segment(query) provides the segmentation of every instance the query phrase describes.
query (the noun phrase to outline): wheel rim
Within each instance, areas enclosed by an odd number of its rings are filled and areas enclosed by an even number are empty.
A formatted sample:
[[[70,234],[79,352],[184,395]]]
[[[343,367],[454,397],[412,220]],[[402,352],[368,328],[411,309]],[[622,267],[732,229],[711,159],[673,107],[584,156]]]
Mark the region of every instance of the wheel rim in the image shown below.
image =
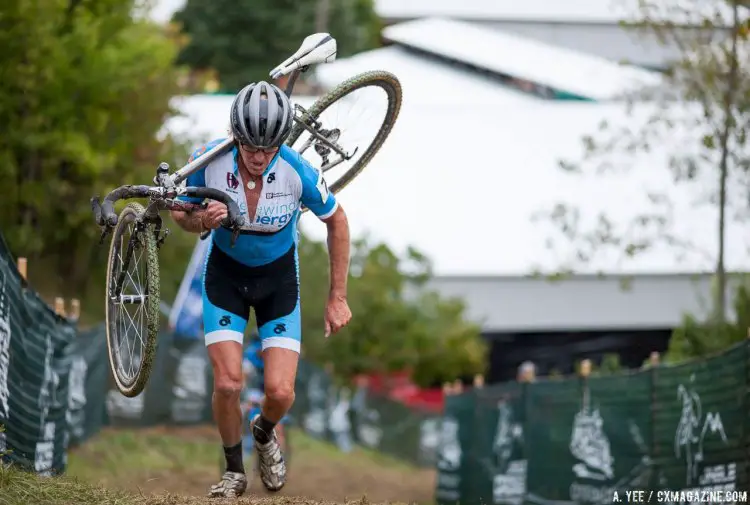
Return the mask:
[[[308,162],[325,173],[326,182],[329,187],[333,186],[359,163],[376,140],[389,112],[389,95],[383,87],[374,82],[352,90],[338,98],[319,113],[316,119],[322,124],[319,132],[339,145],[344,151],[353,156],[348,160],[344,160],[332,166],[332,162],[336,162],[341,159],[341,155],[332,150],[312,137],[305,128],[291,146],[294,150],[299,152]]]
[[[144,232],[139,230],[134,213],[128,213],[122,216],[122,225],[118,236],[114,237],[112,275],[110,281],[110,291],[108,295],[108,308],[111,315],[110,322],[110,331],[114,337],[110,342],[115,374],[119,382],[126,388],[131,387],[136,382],[146,346],[148,331],[147,305],[148,297],[148,266],[146,258],[146,249],[142,236]],[[114,292],[117,280],[123,271],[123,267],[131,237],[134,237],[132,252],[125,273],[119,294]]]

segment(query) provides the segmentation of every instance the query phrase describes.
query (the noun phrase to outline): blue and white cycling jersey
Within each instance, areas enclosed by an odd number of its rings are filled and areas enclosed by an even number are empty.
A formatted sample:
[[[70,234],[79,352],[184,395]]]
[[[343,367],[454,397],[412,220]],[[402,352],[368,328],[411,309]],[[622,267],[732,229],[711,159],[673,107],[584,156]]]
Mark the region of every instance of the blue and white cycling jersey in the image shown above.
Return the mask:
[[[301,203],[322,220],[330,216],[338,209],[338,203],[334,195],[330,193],[321,171],[314,167],[298,153],[283,144],[263,174],[264,184],[252,223],[246,223],[236,241],[234,249],[230,245],[231,231],[222,227],[212,232],[214,243],[224,252],[239,262],[252,267],[269,263],[285,254],[298,239],[297,224]],[[247,222],[249,216],[242,176],[238,168],[237,159],[238,153],[236,147],[187,178],[186,185],[219,189],[229,195],[237,204]],[[212,141],[193,152],[190,161],[219,145],[225,139],[221,138]],[[201,204],[200,199],[182,196],[178,199]]]
[[[297,246],[299,236],[297,224],[302,204],[322,220],[334,214],[338,207],[337,199],[329,191],[322,174],[288,146],[281,146],[262,176],[262,186],[255,212],[249,212],[241,173],[238,168],[236,147],[188,177],[185,182],[187,186],[208,187],[223,191],[235,201],[247,222],[231,248],[231,230],[221,227],[213,231],[203,275],[203,320],[206,345],[227,341],[235,341],[242,344],[250,309],[254,308],[263,350],[269,347],[281,347],[299,352],[301,343],[301,327]],[[196,150],[191,157],[191,161],[219,145],[225,139],[217,139]],[[182,196],[182,200],[201,204],[200,199]]]

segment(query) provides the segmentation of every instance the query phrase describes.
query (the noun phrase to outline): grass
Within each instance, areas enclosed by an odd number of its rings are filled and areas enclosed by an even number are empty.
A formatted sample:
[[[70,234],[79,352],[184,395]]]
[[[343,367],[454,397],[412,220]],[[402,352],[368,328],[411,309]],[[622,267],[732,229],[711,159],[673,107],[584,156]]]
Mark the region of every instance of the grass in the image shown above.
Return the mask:
[[[118,430],[104,430],[100,435],[81,447],[70,451],[67,474],[89,482],[95,482],[105,485],[112,485],[148,474],[156,474],[166,472],[180,473],[195,469],[218,471],[221,454],[216,444],[203,434],[191,438],[150,430],[145,432]]]
[[[0,505],[7,505],[214,505],[372,505],[366,500],[348,501],[344,504],[296,497],[263,497],[232,499],[209,499],[201,497],[188,497],[170,494],[151,496],[122,491],[113,491],[101,486],[88,484],[72,477],[40,478],[28,473],[22,472],[0,464]]]
[[[0,505],[26,505],[30,504],[43,505],[84,504],[141,505],[145,502],[123,492],[110,491],[100,487],[83,484],[74,479],[68,478],[39,478],[32,474],[16,470],[10,466],[0,465]]]
[[[293,449],[292,472],[296,471],[287,487],[294,485],[298,495],[260,495],[255,491],[238,500],[217,500],[204,497],[206,479],[218,478],[221,453],[212,427],[193,428],[129,430],[106,429],[82,446],[70,451],[66,476],[43,478],[0,465],[0,505],[217,505],[221,504],[290,505],[367,505],[393,498],[372,496],[372,501],[362,497],[359,489],[340,491],[338,495],[326,495],[327,490],[342,472],[383,482],[384,487],[391,481],[397,487],[405,482],[419,482],[424,487],[424,470],[417,469],[402,461],[371,451],[358,448],[348,455],[331,445],[311,438],[296,430],[291,431],[290,436]],[[407,486],[403,494],[395,490],[395,495],[425,505],[431,500],[405,497],[412,491]],[[362,480],[359,487],[367,487],[367,480]],[[393,475],[399,475],[404,481],[394,480]]]
[[[306,435],[302,432],[297,430],[291,430],[291,441],[295,458],[299,456],[303,458],[318,457],[331,461],[339,461],[354,465],[365,470],[386,467],[407,472],[415,471],[416,467],[400,459],[362,447],[356,447],[349,453],[344,453],[332,444],[324,442]]]
[[[179,473],[198,471],[218,474],[221,454],[211,428],[188,429],[188,437],[159,430],[139,431],[106,430],[85,446],[72,451],[69,457],[67,474],[87,481],[108,485],[129,479],[125,472],[132,472],[134,477],[145,474],[168,472]],[[348,454],[342,452],[333,445],[313,438],[298,430],[289,430],[294,460],[321,461],[328,463],[342,463],[365,472],[378,470],[385,467],[404,472],[418,471],[415,467],[403,461],[375,451],[358,447]]]

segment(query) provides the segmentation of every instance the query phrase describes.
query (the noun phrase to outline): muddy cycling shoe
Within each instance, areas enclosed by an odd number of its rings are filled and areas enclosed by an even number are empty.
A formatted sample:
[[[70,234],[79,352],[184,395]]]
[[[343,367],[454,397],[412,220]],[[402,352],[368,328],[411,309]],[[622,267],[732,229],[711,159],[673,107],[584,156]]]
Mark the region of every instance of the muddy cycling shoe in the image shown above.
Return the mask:
[[[230,472],[228,471],[223,474],[221,481],[217,484],[212,485],[208,495],[210,497],[216,498],[229,497],[229,498],[240,497],[246,491],[248,482],[245,474],[236,472]]]
[[[254,441],[258,456],[259,465],[259,470],[261,481],[267,490],[273,492],[278,491],[284,486],[286,479],[286,466],[276,434],[275,429],[271,435],[269,442],[262,444],[256,440]],[[253,425],[259,417],[259,413],[252,420]]]

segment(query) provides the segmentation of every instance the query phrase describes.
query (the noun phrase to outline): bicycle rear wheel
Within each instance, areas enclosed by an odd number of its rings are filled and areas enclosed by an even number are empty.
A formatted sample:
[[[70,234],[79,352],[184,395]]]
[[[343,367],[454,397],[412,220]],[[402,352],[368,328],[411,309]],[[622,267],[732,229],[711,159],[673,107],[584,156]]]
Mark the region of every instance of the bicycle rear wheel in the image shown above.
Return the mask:
[[[159,306],[160,302],[158,257],[155,230],[155,226],[143,222],[144,207],[137,203],[129,203],[120,213],[111,239],[108,262],[105,306],[107,341],[110,367],[117,388],[125,397],[134,397],[141,393],[146,386],[154,360],[159,323]]]
[[[402,100],[402,90],[400,82],[395,75],[385,71],[372,71],[359,74],[343,82],[314,102],[310,108],[295,124],[285,144],[296,150],[312,164],[325,173],[344,163],[355,159],[348,168],[335,172],[342,172],[330,186],[329,190],[335,194],[349,184],[367,165],[382,146],[390,133],[398,117]],[[323,117],[324,113],[334,112],[334,104],[355,106],[357,101],[353,96],[354,93],[367,88],[374,91],[381,90],[380,97],[377,101],[370,99],[365,106],[365,112],[371,112],[375,104],[384,98],[385,105],[383,119],[378,123],[373,123],[377,128],[372,140],[367,144],[360,145],[354,141],[362,125],[367,123],[360,114],[356,116],[356,126],[348,128],[340,126],[339,114]],[[311,127],[328,140],[336,143],[352,156],[348,161],[332,162],[327,159],[332,154],[342,157],[319,139],[315,138],[300,121]],[[302,212],[308,210],[303,207]],[[308,151],[311,146],[314,150]]]

